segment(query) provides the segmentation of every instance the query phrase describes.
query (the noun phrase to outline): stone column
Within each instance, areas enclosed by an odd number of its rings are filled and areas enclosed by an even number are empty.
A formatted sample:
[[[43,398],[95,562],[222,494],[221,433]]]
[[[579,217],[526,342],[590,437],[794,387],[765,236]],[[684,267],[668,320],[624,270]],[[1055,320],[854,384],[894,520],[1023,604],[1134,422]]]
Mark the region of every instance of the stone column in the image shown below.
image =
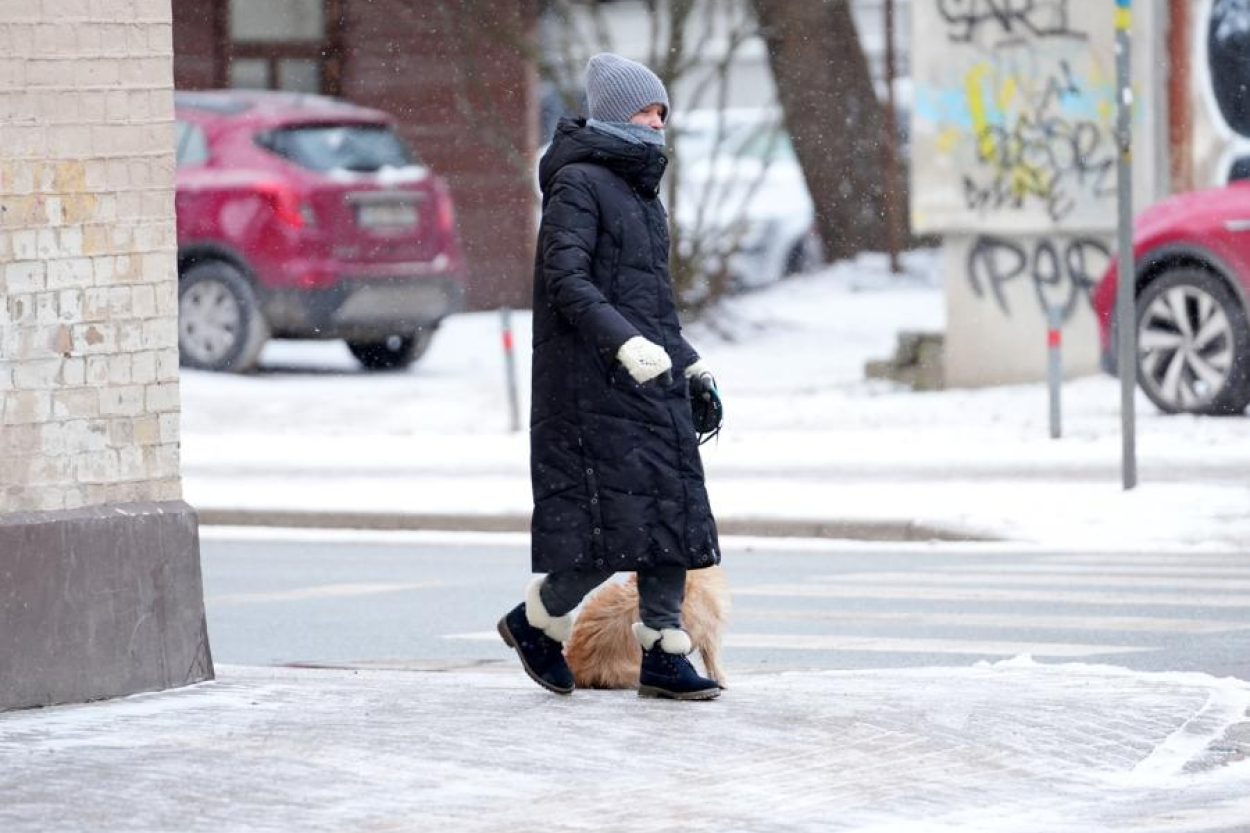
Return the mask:
[[[0,709],[87,700],[187,684],[212,678],[202,596],[196,517],[182,500],[179,472],[179,412],[171,24],[170,0],[0,0],[0,276]]]

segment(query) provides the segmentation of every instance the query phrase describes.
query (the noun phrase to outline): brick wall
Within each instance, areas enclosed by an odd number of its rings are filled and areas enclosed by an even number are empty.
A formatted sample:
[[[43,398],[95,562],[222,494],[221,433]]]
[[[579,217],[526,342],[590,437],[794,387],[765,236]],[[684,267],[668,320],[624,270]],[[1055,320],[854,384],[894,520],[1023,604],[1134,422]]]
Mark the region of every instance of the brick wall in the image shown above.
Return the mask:
[[[179,411],[175,242],[170,0],[0,0],[0,275],[0,511],[71,509],[86,505],[179,499],[178,450]]]

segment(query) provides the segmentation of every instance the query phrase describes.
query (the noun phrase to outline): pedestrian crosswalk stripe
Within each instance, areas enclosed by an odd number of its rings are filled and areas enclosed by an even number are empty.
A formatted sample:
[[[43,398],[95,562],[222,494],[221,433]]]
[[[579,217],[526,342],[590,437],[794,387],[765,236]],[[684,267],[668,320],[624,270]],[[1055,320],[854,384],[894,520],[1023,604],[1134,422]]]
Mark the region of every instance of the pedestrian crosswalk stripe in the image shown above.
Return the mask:
[[[497,630],[490,630],[488,631],[481,631],[447,634],[441,635],[441,639],[464,641],[497,642],[502,646],[504,644]]]
[[[1103,565],[1116,564],[1146,567],[1155,566],[1202,566],[1225,565],[1236,568],[1241,568],[1246,566],[1249,553],[1198,553],[1181,554],[1120,554],[1114,553],[1054,555],[1045,557],[1046,563],[1069,564],[1094,564]]]
[[[976,585],[1026,585],[1038,587],[1071,587],[1079,585],[1175,589],[1216,590],[1250,590],[1250,579],[1228,579],[1216,577],[1197,578],[1178,576],[1103,575],[1095,573],[1082,573],[1069,575],[1017,573],[992,570],[956,574],[919,570],[902,572],[851,572],[813,577],[812,581],[838,583],[902,583],[910,586],[945,584]]]
[[[744,634],[731,631],[725,638],[725,647],[745,649],[820,650],[870,652],[957,654],[974,655],[1013,656],[1028,654],[1041,657],[1072,658],[1154,651],[1155,646],[1129,646],[1105,644],[1033,642],[1026,641],[980,640],[871,636],[836,634]],[[494,630],[442,635],[442,639],[502,643]]]
[[[733,596],[757,596],[846,599],[982,601],[1068,603],[1094,604],[1116,606],[1213,607],[1228,608],[1250,608],[1250,594],[1216,594],[1074,590],[1062,588],[1048,589],[1023,589],[960,587],[913,587],[885,584],[858,583],[854,585],[838,584],[782,584],[733,587]]]
[[[1073,658],[1103,655],[1135,653],[1155,650],[1155,646],[1128,646],[1070,643],[1052,643],[1019,641],[939,639],[817,634],[740,634],[731,632],[725,639],[726,646],[731,648],[754,649],[887,652],[894,653],[989,655],[1010,657],[1022,654],[1031,654],[1038,657]]]
[[[773,621],[800,620],[836,623],[871,623],[883,625],[918,625],[926,627],[962,627],[1018,629],[1069,630],[1119,632],[1211,634],[1250,629],[1250,621],[1209,620],[1186,618],[1082,615],[1061,615],[1023,611],[1008,611],[1000,613],[887,611],[836,611],[813,609],[773,609],[739,606],[733,615],[736,621],[766,620]]]
[[[918,563],[910,570],[895,561],[868,570],[832,572],[827,561],[823,572],[796,581],[747,584],[731,581],[735,620],[724,636],[730,650],[754,650],[1005,657],[1027,654],[1059,661],[1154,652],[1179,639],[1250,631],[1250,562],[1222,555],[1201,557],[1193,563],[1180,556],[1154,554],[1110,558],[1101,555]],[[443,639],[499,642],[496,632],[446,634]]]
[[[991,566],[980,564],[957,564],[945,566],[942,570],[954,574],[1004,573],[1039,574],[1092,574],[1115,575],[1126,574],[1146,576],[1180,576],[1242,578],[1250,578],[1250,567],[1236,567],[1221,565],[1166,565],[1141,567],[1119,564],[1056,564],[1047,562],[1023,564],[998,564]]]
[[[394,582],[363,582],[320,585],[259,592],[250,592],[214,595],[205,598],[205,605],[216,607],[275,602],[352,597],[438,588],[445,586],[445,582],[438,580],[398,583]]]

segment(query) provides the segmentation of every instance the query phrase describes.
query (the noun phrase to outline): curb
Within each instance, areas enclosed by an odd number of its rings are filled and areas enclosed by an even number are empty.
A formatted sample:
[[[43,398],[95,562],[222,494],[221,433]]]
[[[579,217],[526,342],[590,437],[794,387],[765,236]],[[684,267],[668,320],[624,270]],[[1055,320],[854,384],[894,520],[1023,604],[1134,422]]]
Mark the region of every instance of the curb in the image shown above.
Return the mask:
[[[213,509],[197,510],[200,524],[207,526],[250,526],[398,531],[403,530],[427,530],[493,532],[530,532],[530,517],[526,515],[433,514],[339,511],[318,512],[297,510]],[[719,520],[716,524],[721,535],[764,537],[839,539],[878,542],[909,542],[932,541],[955,542],[991,542],[1003,539],[908,521],[891,521],[840,519],[827,520],[731,518]]]

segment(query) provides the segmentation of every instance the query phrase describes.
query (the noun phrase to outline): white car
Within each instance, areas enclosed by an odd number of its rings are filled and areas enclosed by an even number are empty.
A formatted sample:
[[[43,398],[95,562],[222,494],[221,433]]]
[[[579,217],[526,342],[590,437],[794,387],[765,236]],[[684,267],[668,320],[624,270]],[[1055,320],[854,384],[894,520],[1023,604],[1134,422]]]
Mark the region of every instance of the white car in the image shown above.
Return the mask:
[[[814,227],[814,209],[803,174],[777,110],[766,109],[695,110],[675,117],[671,129],[679,189],[670,206],[686,246],[698,244],[711,253],[712,265],[726,252],[733,288],[743,290],[771,284],[788,275],[811,270],[823,262],[821,241]]]

